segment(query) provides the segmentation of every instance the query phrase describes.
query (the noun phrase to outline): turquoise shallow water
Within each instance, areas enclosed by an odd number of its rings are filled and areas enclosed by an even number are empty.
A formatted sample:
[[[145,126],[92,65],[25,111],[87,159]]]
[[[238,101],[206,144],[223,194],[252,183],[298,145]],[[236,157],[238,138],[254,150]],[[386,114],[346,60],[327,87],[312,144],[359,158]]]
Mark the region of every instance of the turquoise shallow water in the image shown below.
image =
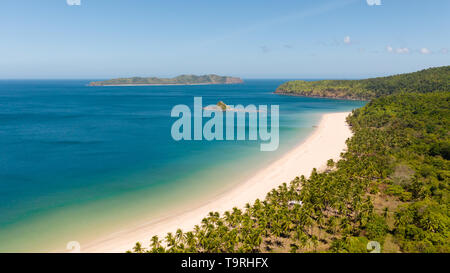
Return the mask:
[[[182,209],[187,202],[200,202],[224,191],[248,177],[258,169],[267,165],[310,134],[323,113],[330,112],[347,111],[362,106],[365,102],[282,96],[271,93],[285,80],[246,80],[244,84],[230,85],[119,87],[87,87],[88,80],[46,80],[28,81],[0,81],[0,252],[21,251],[48,251],[63,250],[67,242],[76,240],[82,244],[133,224],[163,216],[172,211]],[[215,104],[219,99],[229,104],[280,105],[280,145],[278,151],[261,153],[259,141],[174,141],[170,134],[172,123],[177,119],[169,117],[173,105],[184,104],[193,107],[193,96],[202,96],[204,105]]]

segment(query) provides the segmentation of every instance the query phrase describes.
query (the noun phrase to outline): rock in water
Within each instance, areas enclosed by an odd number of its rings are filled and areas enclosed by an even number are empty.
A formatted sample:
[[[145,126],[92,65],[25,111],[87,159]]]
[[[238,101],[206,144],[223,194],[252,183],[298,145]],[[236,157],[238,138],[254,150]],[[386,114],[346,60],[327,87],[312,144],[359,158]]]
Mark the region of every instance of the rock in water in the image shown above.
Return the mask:
[[[219,101],[217,104],[217,105],[222,111],[226,111],[228,107],[223,101]]]

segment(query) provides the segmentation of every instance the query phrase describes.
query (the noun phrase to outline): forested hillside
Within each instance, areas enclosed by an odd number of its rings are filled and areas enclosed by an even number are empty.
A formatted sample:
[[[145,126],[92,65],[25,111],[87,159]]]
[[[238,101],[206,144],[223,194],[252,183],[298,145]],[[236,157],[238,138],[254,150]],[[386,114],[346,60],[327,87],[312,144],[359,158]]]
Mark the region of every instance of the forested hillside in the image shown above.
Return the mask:
[[[361,80],[333,80],[311,81],[305,81],[297,80],[284,83],[278,87],[275,93],[287,95],[292,95],[352,99],[368,100],[386,95],[403,92],[413,92],[426,93],[438,91],[448,91],[450,86],[450,66],[431,68],[416,72],[385,77],[381,77]]]

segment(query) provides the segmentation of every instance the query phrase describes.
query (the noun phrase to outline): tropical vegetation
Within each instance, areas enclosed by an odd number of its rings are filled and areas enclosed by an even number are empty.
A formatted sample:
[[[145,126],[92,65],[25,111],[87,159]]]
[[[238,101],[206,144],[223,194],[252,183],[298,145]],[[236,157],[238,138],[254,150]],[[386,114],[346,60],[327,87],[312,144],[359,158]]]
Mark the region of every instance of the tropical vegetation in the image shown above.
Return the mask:
[[[447,86],[441,86],[443,79],[448,79],[448,75],[442,76],[442,70],[434,70],[440,72],[435,77],[437,85],[424,80],[425,87],[435,86],[427,92],[419,86],[419,92],[410,92],[406,90],[374,99],[361,108],[354,110],[347,120],[353,132],[353,137],[347,140],[347,151],[342,153],[339,161],[328,160],[326,171],[318,172],[315,168],[308,178],[301,176],[270,191],[264,200],[258,200],[242,209],[236,207],[222,214],[211,212],[193,230],[185,232],[179,229],[174,233],[168,233],[164,238],[152,237],[150,245],[136,244],[132,251],[140,253],[186,252],[369,252],[378,245],[382,252],[450,252],[450,205],[449,201],[450,161],[450,93]]]
[[[448,91],[450,84],[450,65],[441,67],[431,68],[416,72],[391,76],[359,80],[335,80],[305,81],[299,80],[289,81],[279,86],[275,93],[290,95],[352,99],[363,100],[368,100],[379,97],[396,93],[405,92],[414,92],[425,93],[437,91]]]

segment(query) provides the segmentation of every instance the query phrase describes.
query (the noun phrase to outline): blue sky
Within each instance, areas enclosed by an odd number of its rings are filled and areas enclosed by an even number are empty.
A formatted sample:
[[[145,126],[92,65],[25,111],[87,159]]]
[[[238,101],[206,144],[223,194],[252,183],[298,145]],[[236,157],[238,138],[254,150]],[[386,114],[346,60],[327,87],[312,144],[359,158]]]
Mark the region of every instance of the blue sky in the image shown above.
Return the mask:
[[[386,75],[414,71],[429,67],[450,65],[450,0],[421,1],[407,0],[367,0],[382,5],[369,5],[366,0],[276,0],[205,1],[187,0],[81,0],[81,5],[68,5],[66,0],[2,0],[0,11],[0,78],[106,78],[126,76],[175,76],[179,74],[207,74],[212,73],[250,78],[356,78]]]

